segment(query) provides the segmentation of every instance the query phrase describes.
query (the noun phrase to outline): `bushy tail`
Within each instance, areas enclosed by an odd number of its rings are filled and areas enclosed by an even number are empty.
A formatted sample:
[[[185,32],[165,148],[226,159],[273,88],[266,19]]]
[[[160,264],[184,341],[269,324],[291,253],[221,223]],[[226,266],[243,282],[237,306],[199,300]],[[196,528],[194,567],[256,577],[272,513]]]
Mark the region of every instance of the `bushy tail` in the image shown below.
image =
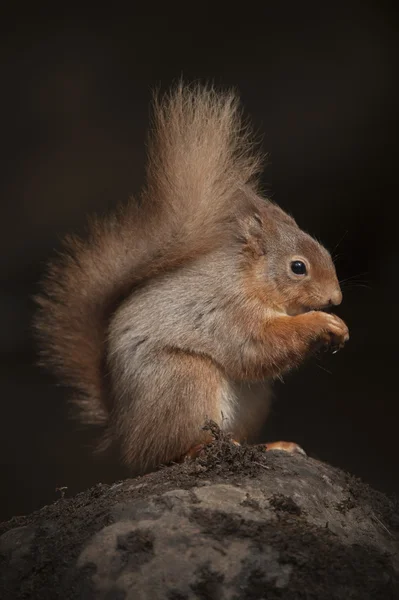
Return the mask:
[[[155,100],[149,144],[147,181],[139,203],[132,201],[108,219],[90,221],[87,239],[70,237],[65,241],[63,255],[50,265],[43,281],[43,292],[36,299],[39,306],[34,325],[40,342],[42,362],[53,369],[64,382],[76,390],[74,401],[84,422],[97,425],[106,425],[109,411],[104,363],[108,319],[116,306],[145,279],[174,268],[211,248],[223,235],[225,225],[234,210],[233,199],[236,191],[253,181],[259,170],[261,162],[249,141],[248,132],[241,119],[237,97],[232,93],[220,94],[208,87],[179,85],[170,94]]]

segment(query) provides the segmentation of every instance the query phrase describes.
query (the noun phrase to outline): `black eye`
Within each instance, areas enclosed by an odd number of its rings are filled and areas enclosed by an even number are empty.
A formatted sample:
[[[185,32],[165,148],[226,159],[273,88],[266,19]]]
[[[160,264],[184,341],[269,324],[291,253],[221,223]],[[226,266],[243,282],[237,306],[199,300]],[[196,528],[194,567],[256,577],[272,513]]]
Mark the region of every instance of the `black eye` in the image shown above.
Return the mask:
[[[307,271],[305,263],[299,260],[296,260],[291,262],[291,269],[294,274],[299,275],[304,275],[308,272]]]

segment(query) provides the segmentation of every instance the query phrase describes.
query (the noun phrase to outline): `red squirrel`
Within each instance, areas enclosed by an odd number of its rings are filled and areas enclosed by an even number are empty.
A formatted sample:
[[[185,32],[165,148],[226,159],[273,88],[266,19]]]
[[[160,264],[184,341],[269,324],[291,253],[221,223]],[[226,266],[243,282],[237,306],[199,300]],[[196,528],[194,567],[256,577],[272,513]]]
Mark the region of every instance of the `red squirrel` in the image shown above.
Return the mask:
[[[133,200],[104,219],[91,219],[86,240],[73,236],[66,239],[63,255],[49,266],[37,301],[39,306],[35,321],[43,363],[54,370],[61,380],[75,390],[73,401],[84,423],[102,426],[101,449],[117,443],[122,461],[133,470],[143,471],[179,458],[210,439],[203,425],[209,418],[240,441],[256,436],[268,413],[271,395],[269,382],[299,365],[321,345],[338,349],[349,339],[348,328],[340,318],[322,310],[341,303],[342,295],[330,252],[297,226],[295,220],[258,191],[262,159],[243,120],[236,93],[218,93],[213,87],[180,84],[154,102],[145,185],[137,202]]]

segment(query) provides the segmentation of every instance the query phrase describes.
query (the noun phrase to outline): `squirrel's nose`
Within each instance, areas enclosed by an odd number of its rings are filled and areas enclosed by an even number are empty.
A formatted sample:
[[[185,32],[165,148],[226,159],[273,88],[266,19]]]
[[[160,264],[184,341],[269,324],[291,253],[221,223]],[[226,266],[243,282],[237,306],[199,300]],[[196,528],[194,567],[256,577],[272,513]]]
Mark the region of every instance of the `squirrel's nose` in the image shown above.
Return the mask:
[[[342,303],[342,293],[340,289],[338,288],[331,294],[329,303],[332,305],[336,306]]]

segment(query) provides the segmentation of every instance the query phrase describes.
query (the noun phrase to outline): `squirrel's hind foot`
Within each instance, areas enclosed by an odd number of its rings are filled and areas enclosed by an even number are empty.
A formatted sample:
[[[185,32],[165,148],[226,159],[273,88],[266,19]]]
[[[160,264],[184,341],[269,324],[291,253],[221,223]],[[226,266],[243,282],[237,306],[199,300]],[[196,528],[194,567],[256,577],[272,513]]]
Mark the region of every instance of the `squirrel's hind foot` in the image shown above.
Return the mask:
[[[308,456],[307,455],[303,448],[294,442],[278,441],[277,442],[273,442],[261,444],[265,447],[267,451],[279,450],[290,453],[300,454],[304,456]]]

